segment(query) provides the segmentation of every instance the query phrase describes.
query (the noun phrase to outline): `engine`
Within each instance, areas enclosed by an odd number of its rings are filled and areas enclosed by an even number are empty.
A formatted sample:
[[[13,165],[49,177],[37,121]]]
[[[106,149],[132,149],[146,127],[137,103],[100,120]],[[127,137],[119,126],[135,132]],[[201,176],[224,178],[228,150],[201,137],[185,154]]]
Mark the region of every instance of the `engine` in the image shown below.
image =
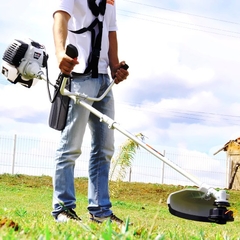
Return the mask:
[[[2,73],[10,82],[15,84],[19,83],[26,87],[30,88],[32,86],[40,79],[44,78],[44,74],[41,68],[47,68],[47,64],[48,56],[45,51],[45,47],[42,45],[28,38],[26,41],[17,40],[15,39],[8,47],[5,51],[2,60],[3,60],[2,65]]]

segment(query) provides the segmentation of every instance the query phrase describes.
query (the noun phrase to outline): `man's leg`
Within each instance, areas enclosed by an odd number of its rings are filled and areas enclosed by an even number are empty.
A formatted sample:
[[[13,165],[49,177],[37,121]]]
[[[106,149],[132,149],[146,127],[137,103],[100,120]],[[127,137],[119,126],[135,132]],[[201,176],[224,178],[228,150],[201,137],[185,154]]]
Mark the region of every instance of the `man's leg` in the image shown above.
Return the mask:
[[[112,206],[109,197],[109,189],[108,187],[110,163],[112,156],[114,152],[114,129],[109,129],[107,123],[100,122],[99,118],[92,114],[90,114],[89,121],[89,126],[91,131],[92,137],[92,144],[91,155],[89,165],[89,187],[88,191],[89,204],[88,209],[91,214],[98,217],[106,217],[112,215],[111,206]],[[93,103],[93,107],[111,118],[114,118],[114,104],[112,91],[110,91],[106,97],[102,101]],[[103,78],[101,79],[103,92],[110,82],[108,76],[104,75],[99,75]],[[101,95],[102,93],[98,94]]]
[[[90,112],[82,106],[75,104],[72,99],[69,106],[69,110],[65,127],[61,134],[61,139],[60,144],[57,150],[55,162],[55,173],[53,179],[53,189],[54,187],[53,196],[53,209],[52,215],[55,217],[66,208],[70,209],[74,209],[76,205],[74,182],[74,173],[75,161],[81,153],[81,147],[85,130],[88,120]],[[86,76],[77,77],[72,80],[71,89],[72,92],[83,92],[89,95],[95,97],[99,90],[99,86],[96,82],[92,81],[90,76],[88,75]],[[90,101],[89,104],[93,104]]]

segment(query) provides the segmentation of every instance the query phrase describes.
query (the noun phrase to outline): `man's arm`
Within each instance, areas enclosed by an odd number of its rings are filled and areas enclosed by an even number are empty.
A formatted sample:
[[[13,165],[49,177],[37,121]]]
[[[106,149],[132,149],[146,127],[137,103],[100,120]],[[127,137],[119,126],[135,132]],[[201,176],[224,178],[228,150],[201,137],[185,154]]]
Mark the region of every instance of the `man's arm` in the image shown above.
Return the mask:
[[[70,58],[70,57],[65,54],[65,48],[68,31],[68,22],[70,18],[69,14],[63,11],[58,11],[54,13],[53,33],[55,47],[55,51],[58,63],[59,63],[59,67],[62,73],[69,75],[73,69],[76,64],[79,62],[75,59]]]
[[[109,59],[109,64],[111,71],[115,73],[116,69],[114,69],[116,65],[120,64],[119,63],[118,54],[118,48],[117,33],[114,31],[110,31],[109,34],[109,53],[108,51]]]
[[[128,71],[121,68],[120,67],[126,63],[124,61],[119,63],[118,54],[118,46],[117,35],[116,31],[110,31],[109,34],[109,50],[108,54],[109,58],[109,65],[111,72],[112,77],[115,77],[114,80],[116,84],[117,84],[127,78],[128,74],[129,74]]]

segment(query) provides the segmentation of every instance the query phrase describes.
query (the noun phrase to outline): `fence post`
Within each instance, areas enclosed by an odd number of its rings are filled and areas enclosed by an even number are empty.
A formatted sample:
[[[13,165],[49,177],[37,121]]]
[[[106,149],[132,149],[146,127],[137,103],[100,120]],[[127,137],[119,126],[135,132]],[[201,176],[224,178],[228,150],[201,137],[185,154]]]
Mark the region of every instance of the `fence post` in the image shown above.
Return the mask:
[[[129,175],[129,182],[131,182],[132,169],[130,166]]]
[[[162,160],[162,171],[161,176],[162,174],[161,184],[165,183],[164,182],[164,172],[165,164]],[[163,156],[165,157],[165,149],[163,152]]]
[[[12,166],[12,176],[14,173],[15,162],[16,150],[16,144],[17,136],[15,133],[14,138],[13,151]]]

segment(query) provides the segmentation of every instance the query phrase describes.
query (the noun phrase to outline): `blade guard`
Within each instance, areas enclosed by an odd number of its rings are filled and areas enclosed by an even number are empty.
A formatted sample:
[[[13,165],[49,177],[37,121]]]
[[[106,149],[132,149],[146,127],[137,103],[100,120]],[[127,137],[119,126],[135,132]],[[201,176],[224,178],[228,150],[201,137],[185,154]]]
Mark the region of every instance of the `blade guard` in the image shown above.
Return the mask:
[[[213,197],[206,198],[206,194],[198,189],[185,189],[173,193],[168,196],[167,203],[169,208],[169,212],[173,215],[182,218],[190,220],[205,222],[214,222],[220,224],[226,224],[227,221],[234,221],[233,215],[232,211],[227,210],[226,206],[230,206],[228,202],[221,203],[217,203]]]

